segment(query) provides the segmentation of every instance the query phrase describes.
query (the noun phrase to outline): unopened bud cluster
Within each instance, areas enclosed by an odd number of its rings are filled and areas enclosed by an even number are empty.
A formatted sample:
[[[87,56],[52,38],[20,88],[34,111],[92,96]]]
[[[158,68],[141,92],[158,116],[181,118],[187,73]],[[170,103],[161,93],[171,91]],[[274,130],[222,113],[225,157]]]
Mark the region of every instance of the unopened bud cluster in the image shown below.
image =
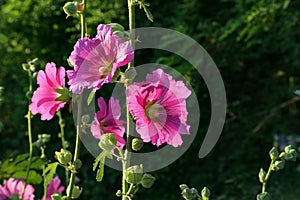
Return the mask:
[[[201,197],[198,193],[198,190],[195,188],[189,188],[186,184],[182,184],[179,186],[182,192],[183,193],[181,193],[184,199],[189,200],[209,200],[210,194],[210,190],[206,187],[203,188],[201,192]]]

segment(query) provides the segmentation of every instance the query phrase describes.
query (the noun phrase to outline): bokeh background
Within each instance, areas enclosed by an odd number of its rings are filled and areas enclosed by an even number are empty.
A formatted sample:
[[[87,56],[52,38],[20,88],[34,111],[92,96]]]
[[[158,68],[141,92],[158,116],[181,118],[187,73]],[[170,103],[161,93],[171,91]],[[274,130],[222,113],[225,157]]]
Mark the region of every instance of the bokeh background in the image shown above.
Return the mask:
[[[255,199],[261,188],[257,175],[260,167],[267,168],[269,162],[268,151],[274,145],[280,147],[290,143],[296,147],[299,142],[300,122],[299,102],[293,91],[300,88],[300,0],[175,0],[154,1],[149,0],[150,8],[154,17],[154,23],[147,20],[143,10],[136,9],[136,27],[154,26],[167,28],[179,31],[193,38],[201,44],[212,57],[219,69],[225,84],[228,102],[226,123],[219,141],[211,153],[205,159],[199,159],[197,155],[210,119],[210,101],[207,89],[200,75],[185,61],[178,56],[157,50],[136,52],[136,65],[155,62],[172,67],[183,74],[189,80],[197,94],[201,110],[201,120],[196,140],[185,154],[170,166],[153,173],[157,180],[153,188],[149,190],[143,189],[138,193],[137,198],[146,200],[159,199],[177,200],[181,198],[179,184],[185,183],[200,190],[204,185],[211,189],[213,200],[244,200]],[[54,61],[58,65],[68,66],[67,59],[75,43],[80,36],[79,18],[67,18],[61,7],[67,2],[60,0],[0,0],[0,85],[5,89],[1,92],[0,107],[0,143],[1,149],[0,160],[4,160],[28,151],[26,131],[27,125],[25,117],[28,103],[25,94],[28,89],[27,73],[22,70],[21,64],[37,57],[40,63],[40,69],[44,68],[46,62]],[[112,169],[106,168],[103,182],[97,183],[92,169],[93,157],[82,147],[80,157],[84,164],[78,176],[84,189],[81,199],[116,199],[115,192],[121,188],[121,173]],[[98,24],[116,22],[128,27],[127,1],[113,0],[103,0],[99,1],[88,1],[87,19],[89,35],[94,36]],[[299,162],[288,163],[283,171],[272,175],[268,189],[274,200],[298,200],[300,196],[300,169]],[[46,154],[51,161],[55,161],[53,154],[62,146],[57,135],[59,129],[57,116],[51,122],[41,122],[38,117],[33,117],[34,141],[38,134],[45,133],[51,134],[51,142],[47,144]],[[63,112],[66,123],[66,137],[73,150],[74,136],[73,119],[65,108]],[[101,95],[108,97],[111,89],[108,85],[101,91]],[[4,177],[0,165],[0,180]],[[38,156],[39,150],[35,149],[34,154]],[[57,173],[63,174],[62,170]]]

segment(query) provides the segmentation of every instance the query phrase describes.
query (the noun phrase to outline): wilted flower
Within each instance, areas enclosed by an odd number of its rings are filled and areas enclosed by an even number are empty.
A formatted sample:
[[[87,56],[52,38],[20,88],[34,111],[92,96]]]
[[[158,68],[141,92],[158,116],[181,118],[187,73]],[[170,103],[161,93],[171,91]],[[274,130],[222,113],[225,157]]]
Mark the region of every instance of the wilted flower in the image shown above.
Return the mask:
[[[108,104],[107,106],[105,101],[101,96],[98,100],[98,105],[100,110],[95,114],[94,121],[91,126],[91,131],[93,135],[96,139],[101,139],[101,135],[109,133],[114,134],[117,140],[117,146],[123,148],[125,144],[125,139],[124,141],[123,136],[125,129],[123,125],[125,121],[119,119],[121,115],[120,104],[119,106],[119,101],[114,99],[115,98],[111,97]]]
[[[134,52],[129,42],[123,42],[120,37],[114,34],[110,26],[106,25],[100,24],[97,29],[97,35],[91,39],[87,37],[78,40],[74,47],[74,49],[69,58],[70,63],[74,66],[74,70],[67,71],[69,79],[70,90],[74,93],[79,94],[83,91],[84,88],[93,88],[94,91],[100,88],[103,84],[111,82],[114,75],[117,69],[118,68],[127,64],[133,59]]]
[[[159,146],[166,143],[176,147],[182,144],[181,134],[189,134],[189,127],[186,123],[188,113],[186,109],[186,100],[191,93],[191,91],[186,87],[182,81],[174,81],[171,76],[165,73],[160,69],[156,69],[152,74],[148,74],[146,78],[146,82],[134,83],[129,86],[126,92],[127,98],[127,104],[130,112],[136,119],[136,130],[141,136],[144,142],[152,141],[152,144]]]
[[[65,187],[60,185],[61,183],[61,181],[59,177],[57,176],[55,176],[55,178],[51,180],[48,186],[47,185],[47,189],[46,200],[51,200],[51,195],[56,194],[54,193],[58,193],[61,194],[65,189]],[[45,200],[45,198],[42,199]]]
[[[17,179],[11,178],[9,179],[4,181],[4,186],[0,185],[0,200],[5,200],[11,198],[16,195],[21,199],[24,185],[24,181],[21,179]],[[27,184],[25,188],[24,194],[22,200],[34,200],[35,195],[33,194],[35,189],[34,189],[32,185]]]
[[[65,86],[65,70],[62,66],[57,69],[55,63],[51,62],[46,64],[45,71],[41,70],[38,72],[37,79],[37,83],[40,85],[34,93],[32,98],[32,102],[29,107],[31,111],[34,115],[38,113],[41,114],[41,120],[48,120],[52,119],[54,115],[59,109],[64,107],[69,98],[68,90]]]

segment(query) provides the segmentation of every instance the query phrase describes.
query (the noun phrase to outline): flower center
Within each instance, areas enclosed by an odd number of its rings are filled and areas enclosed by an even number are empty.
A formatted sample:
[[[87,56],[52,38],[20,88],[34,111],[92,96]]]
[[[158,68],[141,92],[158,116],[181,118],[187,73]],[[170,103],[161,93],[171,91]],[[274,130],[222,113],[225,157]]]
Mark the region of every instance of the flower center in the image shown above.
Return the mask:
[[[108,63],[106,64],[102,65],[104,66],[100,66],[98,70],[99,70],[100,76],[102,78],[106,77],[111,73],[113,65],[113,63]]]
[[[167,113],[165,108],[161,105],[156,103],[150,102],[149,102],[147,107],[146,108],[146,114],[147,118],[153,122],[160,122],[164,123],[166,121]]]

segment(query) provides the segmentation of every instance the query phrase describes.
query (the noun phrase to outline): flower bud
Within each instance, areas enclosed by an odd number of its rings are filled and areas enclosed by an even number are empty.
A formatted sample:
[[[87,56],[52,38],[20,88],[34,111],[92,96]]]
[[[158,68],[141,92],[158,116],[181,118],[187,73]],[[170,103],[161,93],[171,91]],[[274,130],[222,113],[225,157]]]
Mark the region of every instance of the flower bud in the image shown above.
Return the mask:
[[[78,198],[80,196],[82,192],[82,188],[79,188],[79,186],[74,186],[72,191],[71,198],[74,199]],[[70,191],[70,187],[68,187],[67,190],[67,195],[69,196]]]
[[[276,160],[278,158],[279,154],[278,150],[274,147],[270,150],[269,154],[271,159],[272,160]]]
[[[285,153],[289,153],[292,148],[292,146],[290,145],[286,146],[284,149]]]
[[[125,178],[127,182],[131,184],[135,184],[139,183],[142,179],[143,175],[143,169],[142,165],[135,165],[130,167],[126,170],[125,174]]]
[[[189,188],[186,184],[183,184],[179,185],[179,186],[182,191],[185,189],[189,189]]]
[[[116,194],[117,197],[121,197],[122,195],[122,194],[121,190],[118,190]]]
[[[285,153],[284,159],[287,161],[293,161],[294,159],[294,158],[293,154],[289,153]]]
[[[51,197],[52,200],[62,200],[62,198],[60,194],[58,193],[54,193],[56,194],[52,194]]]
[[[26,97],[29,99],[31,99],[33,95],[33,92],[31,91],[27,91],[26,93]]]
[[[145,188],[150,188],[152,187],[154,183],[156,178],[150,174],[146,174],[148,173],[144,174],[141,181],[141,185]]]
[[[272,169],[273,171],[277,171],[283,169],[285,165],[285,161],[280,161],[282,160],[278,161],[275,161],[273,165],[272,164]]]
[[[57,152],[56,150],[55,155],[56,157],[59,162],[64,165],[69,164],[67,163],[71,162],[72,158],[72,156],[71,152],[67,150],[61,149],[60,152]]]
[[[295,149],[291,149],[290,152],[291,155],[292,153],[293,159],[292,161],[296,161],[297,155],[297,151]]]
[[[101,135],[100,142],[99,141],[98,145],[102,150],[106,151],[110,151],[116,147],[117,141],[117,140],[114,134],[106,133],[108,134],[105,134]]]
[[[130,79],[131,80],[135,78],[136,74],[136,69],[135,71],[134,67],[132,67],[128,68],[125,72],[125,79]]]
[[[73,164],[75,168],[76,169],[80,169],[82,165],[82,163],[80,159],[76,159],[73,163]]]
[[[280,159],[284,159],[286,153],[285,152],[281,152],[279,156]]]
[[[23,62],[22,67],[24,71],[29,71],[30,66],[26,63],[24,63]]]
[[[142,149],[143,145],[143,141],[139,138],[134,138],[132,141],[132,148],[134,151],[138,151]]]
[[[76,1],[72,2],[67,2],[63,7],[64,12],[67,14],[67,19],[70,16],[74,16],[78,15],[78,2],[74,2]]]
[[[271,200],[271,198],[268,192],[264,192],[257,195],[257,200]]]
[[[204,200],[208,200],[210,196],[210,190],[206,187],[204,187],[201,192],[202,199]]]
[[[262,184],[263,183],[265,182],[266,173],[261,167],[259,174],[258,173],[259,179],[259,180]]]

